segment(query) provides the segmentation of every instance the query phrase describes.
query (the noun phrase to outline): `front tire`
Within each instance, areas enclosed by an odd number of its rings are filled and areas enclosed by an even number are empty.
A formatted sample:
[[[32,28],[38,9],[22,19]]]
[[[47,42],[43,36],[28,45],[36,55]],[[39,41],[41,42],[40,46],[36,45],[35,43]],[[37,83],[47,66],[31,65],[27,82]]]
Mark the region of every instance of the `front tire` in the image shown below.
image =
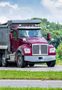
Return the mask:
[[[56,60],[54,61],[47,62],[47,66],[50,67],[54,67],[56,63]]]
[[[26,64],[24,60],[24,55],[23,57],[21,53],[17,53],[17,66],[22,68],[25,67]]]

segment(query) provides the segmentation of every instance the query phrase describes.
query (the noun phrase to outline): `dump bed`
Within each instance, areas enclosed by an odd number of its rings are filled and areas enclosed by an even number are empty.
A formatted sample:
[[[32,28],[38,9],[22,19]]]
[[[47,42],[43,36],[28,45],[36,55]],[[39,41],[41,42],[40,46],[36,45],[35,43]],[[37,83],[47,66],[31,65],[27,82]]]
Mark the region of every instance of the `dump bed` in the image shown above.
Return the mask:
[[[0,25],[0,46],[2,46],[1,49],[3,46],[5,46],[3,47],[8,46],[8,49],[10,47],[10,43],[9,36],[9,30],[8,25]]]

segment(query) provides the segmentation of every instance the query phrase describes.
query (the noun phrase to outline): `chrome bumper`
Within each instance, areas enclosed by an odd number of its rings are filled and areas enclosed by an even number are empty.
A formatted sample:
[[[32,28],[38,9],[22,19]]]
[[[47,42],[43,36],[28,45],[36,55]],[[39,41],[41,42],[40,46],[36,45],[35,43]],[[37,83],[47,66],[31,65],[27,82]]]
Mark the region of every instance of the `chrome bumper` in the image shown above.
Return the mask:
[[[55,55],[53,56],[24,56],[24,60],[26,61],[33,62],[45,62],[52,61],[56,60],[56,56]]]

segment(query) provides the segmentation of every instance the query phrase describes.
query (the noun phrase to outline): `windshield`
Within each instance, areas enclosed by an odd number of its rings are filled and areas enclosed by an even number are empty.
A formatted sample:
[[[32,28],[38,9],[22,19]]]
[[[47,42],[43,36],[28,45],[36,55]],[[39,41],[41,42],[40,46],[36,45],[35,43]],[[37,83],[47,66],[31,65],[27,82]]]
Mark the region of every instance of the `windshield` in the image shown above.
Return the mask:
[[[18,35],[19,33],[18,37],[19,35],[19,38],[24,37],[42,37],[41,30],[19,30]]]

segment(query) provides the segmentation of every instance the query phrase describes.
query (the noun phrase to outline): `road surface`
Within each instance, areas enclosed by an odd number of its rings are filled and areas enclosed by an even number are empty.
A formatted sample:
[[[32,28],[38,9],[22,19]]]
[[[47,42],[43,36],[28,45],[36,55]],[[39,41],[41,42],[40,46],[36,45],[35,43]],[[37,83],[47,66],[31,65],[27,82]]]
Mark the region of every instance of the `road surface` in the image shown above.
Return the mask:
[[[0,80],[0,87],[36,87],[49,88],[47,87],[56,88],[62,88],[62,81],[58,80],[59,81],[51,80],[43,80],[45,81],[37,80]]]
[[[42,80],[44,81],[40,80],[0,80],[0,87],[36,87],[49,88],[47,87],[56,88],[62,88],[62,81],[60,80]],[[0,70],[16,70],[19,71],[17,70],[24,71],[62,71],[62,66],[58,66],[56,65],[55,67],[49,68],[45,65],[35,65],[34,67],[30,68],[31,67],[22,68],[18,68],[14,66],[4,67],[0,67]]]
[[[54,67],[47,67],[47,65],[37,65],[39,64],[35,65],[36,66],[29,68],[31,67],[19,68],[14,66],[4,67],[0,67],[0,70],[14,70],[27,71],[62,71],[62,66],[61,65],[57,65]]]

